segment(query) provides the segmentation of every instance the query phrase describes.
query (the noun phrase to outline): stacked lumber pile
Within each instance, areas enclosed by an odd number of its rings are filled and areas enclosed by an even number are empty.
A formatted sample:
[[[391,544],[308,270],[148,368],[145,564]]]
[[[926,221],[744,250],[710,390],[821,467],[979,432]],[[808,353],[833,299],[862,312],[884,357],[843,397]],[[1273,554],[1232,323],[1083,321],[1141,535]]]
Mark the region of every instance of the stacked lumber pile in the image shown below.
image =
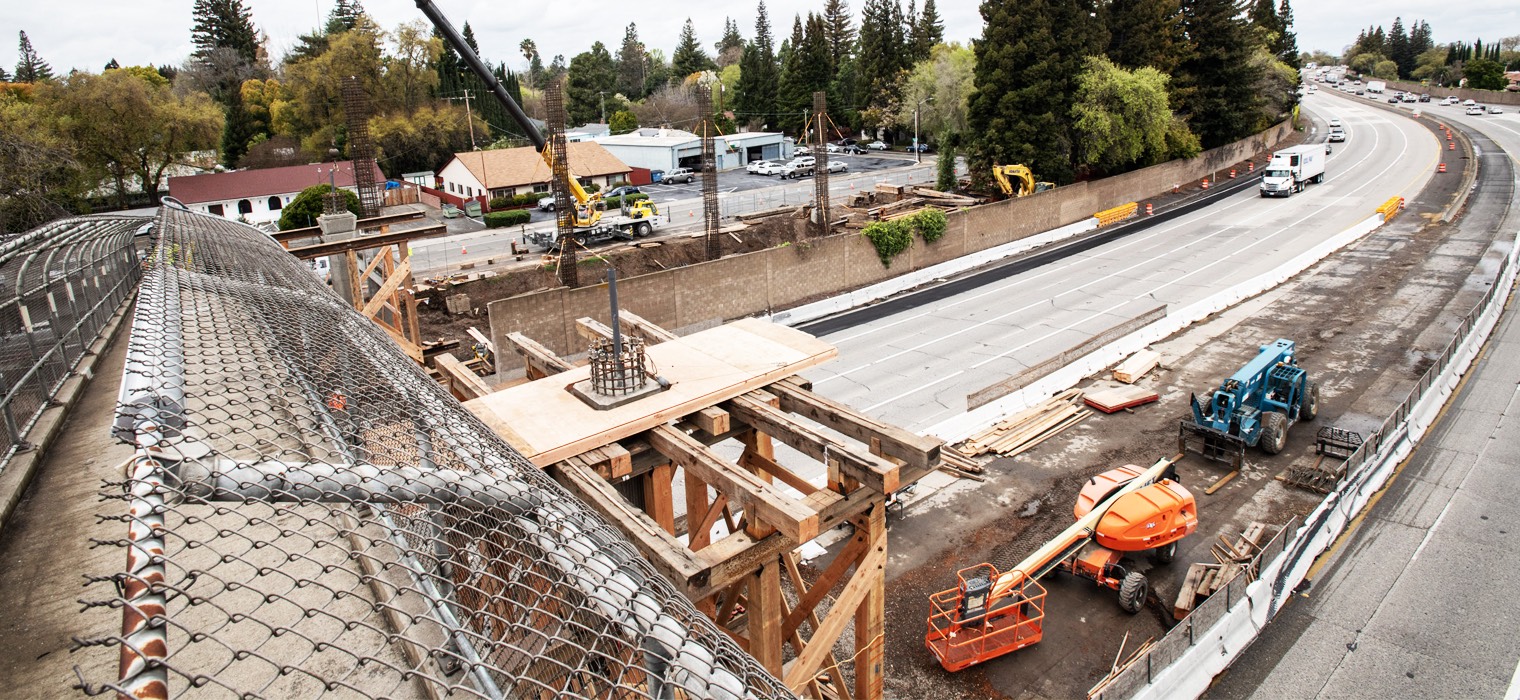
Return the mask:
[[[946,446],[941,449],[941,462],[938,469],[959,477],[971,479],[977,481],[985,481],[984,475],[985,469],[974,460],[951,447]]]
[[[935,206],[951,209],[972,206],[982,203],[981,199],[965,195],[940,191],[924,187],[915,187],[908,188],[912,194],[925,200]]]
[[[1114,369],[1113,378],[1117,381],[1129,384],[1134,383],[1158,365],[1161,357],[1159,353],[1151,350],[1142,350],[1132,355]]]
[[[1070,389],[1020,413],[1006,419],[974,435],[960,446],[961,453],[973,457],[992,452],[1006,457],[1021,454],[1082,421],[1093,413],[1082,406],[1082,390]]]
[[[1174,618],[1181,621],[1204,599],[1227,586],[1235,578],[1243,574],[1248,576],[1248,582],[1255,580],[1258,574],[1255,558],[1268,537],[1266,523],[1252,522],[1233,544],[1219,536],[1219,542],[1210,546],[1215,563],[1194,563],[1190,567],[1173,610]]]

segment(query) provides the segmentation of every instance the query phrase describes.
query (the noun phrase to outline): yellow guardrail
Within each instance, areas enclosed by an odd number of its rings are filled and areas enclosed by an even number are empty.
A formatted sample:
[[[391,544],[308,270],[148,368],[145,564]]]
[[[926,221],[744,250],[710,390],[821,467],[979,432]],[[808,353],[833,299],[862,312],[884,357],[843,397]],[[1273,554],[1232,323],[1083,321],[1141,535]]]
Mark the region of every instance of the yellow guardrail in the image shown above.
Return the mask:
[[[1382,214],[1385,222],[1391,219],[1400,211],[1404,209],[1405,201],[1403,197],[1395,197],[1391,198],[1375,210]]]
[[[1100,227],[1105,226],[1134,217],[1137,214],[1138,206],[1136,202],[1131,202],[1126,204],[1099,212],[1093,215],[1098,219],[1098,224]]]

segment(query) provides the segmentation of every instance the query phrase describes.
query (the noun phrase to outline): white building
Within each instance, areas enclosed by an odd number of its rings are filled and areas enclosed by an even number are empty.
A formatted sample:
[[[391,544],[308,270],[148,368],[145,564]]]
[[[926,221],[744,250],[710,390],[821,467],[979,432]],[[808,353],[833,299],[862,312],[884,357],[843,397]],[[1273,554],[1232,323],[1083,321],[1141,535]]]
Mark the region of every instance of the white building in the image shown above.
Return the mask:
[[[594,140],[628,165],[651,170],[668,171],[677,167],[700,168],[701,138],[689,131],[665,129],[639,129],[628,134],[599,137]],[[791,143],[782,134],[773,132],[743,132],[718,136],[715,140],[717,170],[722,171],[740,168],[755,160],[774,160],[790,158],[792,148]]]
[[[504,197],[533,192],[548,192],[552,173],[537,150],[531,147],[520,147],[454,154],[454,158],[439,172],[440,190],[461,198]],[[571,173],[584,186],[595,184],[605,190],[614,182],[627,179],[631,168],[595,142],[567,143],[567,156]]]
[[[611,135],[610,125],[606,124],[593,123],[570,129],[565,130],[567,142],[577,142],[591,140]]]
[[[282,211],[302,190],[315,185],[328,184],[331,178],[338,187],[356,192],[352,161],[335,162],[175,177],[168,178],[169,194],[192,210],[256,224],[277,221]],[[376,183],[385,183],[385,176],[375,166],[374,175]]]

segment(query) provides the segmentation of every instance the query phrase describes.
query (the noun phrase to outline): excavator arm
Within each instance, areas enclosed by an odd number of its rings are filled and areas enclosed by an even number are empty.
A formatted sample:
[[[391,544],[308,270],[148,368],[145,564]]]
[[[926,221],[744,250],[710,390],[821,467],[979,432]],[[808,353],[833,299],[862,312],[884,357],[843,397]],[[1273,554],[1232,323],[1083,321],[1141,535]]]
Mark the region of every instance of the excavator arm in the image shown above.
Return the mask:
[[[994,179],[1005,196],[1012,197],[1021,197],[1054,188],[1055,184],[1048,182],[1036,182],[1031,171],[1027,166],[1020,164],[1014,165],[993,165],[992,172]]]

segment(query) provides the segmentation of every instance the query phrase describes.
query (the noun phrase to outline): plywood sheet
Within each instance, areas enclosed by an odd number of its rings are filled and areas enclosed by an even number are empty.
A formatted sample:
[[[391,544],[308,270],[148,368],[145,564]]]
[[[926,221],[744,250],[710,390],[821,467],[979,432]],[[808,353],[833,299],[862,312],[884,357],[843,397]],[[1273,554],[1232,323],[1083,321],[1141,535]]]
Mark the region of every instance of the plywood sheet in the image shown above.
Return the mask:
[[[1160,398],[1156,391],[1130,386],[1123,386],[1096,391],[1090,391],[1085,394],[1084,401],[1087,405],[1105,413],[1114,413],[1120,410],[1156,401]]]
[[[652,428],[830,360],[838,354],[833,346],[795,329],[755,319],[747,319],[647,347],[646,352],[659,374],[671,383],[671,389],[607,411],[596,411],[567,391],[572,384],[589,378],[589,367],[580,367],[466,402],[463,404],[532,462],[544,466]]]

